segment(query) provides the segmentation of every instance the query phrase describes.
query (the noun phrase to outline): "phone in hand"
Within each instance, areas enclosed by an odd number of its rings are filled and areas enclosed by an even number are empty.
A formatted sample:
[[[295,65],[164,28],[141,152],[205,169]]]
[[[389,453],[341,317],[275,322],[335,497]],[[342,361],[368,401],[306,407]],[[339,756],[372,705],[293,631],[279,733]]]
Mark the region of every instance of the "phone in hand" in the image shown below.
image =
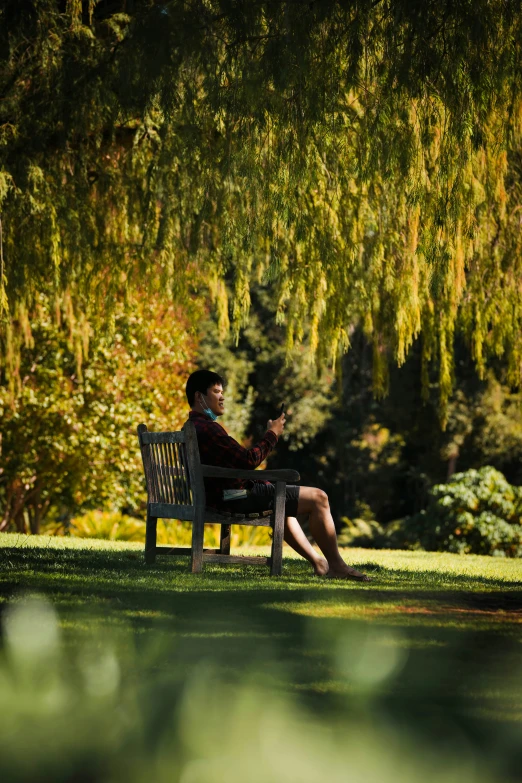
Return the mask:
[[[280,409],[279,413],[279,417],[281,417],[285,411],[285,403],[282,403]]]

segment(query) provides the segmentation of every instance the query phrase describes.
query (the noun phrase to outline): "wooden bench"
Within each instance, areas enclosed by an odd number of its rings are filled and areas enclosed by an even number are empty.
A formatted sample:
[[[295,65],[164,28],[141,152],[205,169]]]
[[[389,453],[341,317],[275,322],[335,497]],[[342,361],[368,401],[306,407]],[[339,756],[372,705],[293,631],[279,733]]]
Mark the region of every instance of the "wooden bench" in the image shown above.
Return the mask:
[[[149,432],[145,424],[140,424],[137,428],[148,493],[145,551],[145,562],[153,563],[157,555],[185,555],[191,557],[191,570],[195,573],[201,572],[204,562],[269,565],[271,576],[281,575],[285,506],[286,483],[297,483],[301,478],[295,470],[238,470],[201,464],[195,427],[191,421],[187,421],[180,432]],[[243,514],[221,513],[206,507],[204,477],[235,479],[267,480],[275,483],[275,497],[274,510],[258,514]],[[272,527],[273,531],[271,557],[230,555],[230,524]],[[174,519],[192,522],[192,545],[188,547],[157,546],[157,519]],[[216,523],[221,524],[220,549],[203,549],[204,524]]]

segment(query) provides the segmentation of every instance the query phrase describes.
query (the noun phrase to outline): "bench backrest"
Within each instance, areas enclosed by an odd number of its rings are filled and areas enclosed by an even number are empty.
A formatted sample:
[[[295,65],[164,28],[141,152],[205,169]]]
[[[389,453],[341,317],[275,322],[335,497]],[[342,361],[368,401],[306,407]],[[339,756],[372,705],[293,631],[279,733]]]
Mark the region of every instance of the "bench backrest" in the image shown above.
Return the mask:
[[[192,519],[195,506],[205,505],[205,491],[201,472],[199,452],[195,428],[192,422],[187,421],[181,431],[165,432],[149,432],[145,424],[138,425],[138,435],[143,462],[149,503],[174,505],[178,507],[180,518]],[[181,514],[186,510],[186,516]]]

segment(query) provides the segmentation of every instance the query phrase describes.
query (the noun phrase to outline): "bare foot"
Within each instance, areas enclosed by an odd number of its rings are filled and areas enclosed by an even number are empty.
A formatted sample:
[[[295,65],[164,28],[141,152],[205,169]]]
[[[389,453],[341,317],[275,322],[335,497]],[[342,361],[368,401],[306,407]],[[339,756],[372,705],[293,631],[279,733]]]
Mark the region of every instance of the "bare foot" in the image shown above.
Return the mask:
[[[323,558],[319,558],[314,565],[314,571],[317,576],[326,576],[329,572],[329,566],[327,560]]]
[[[337,579],[350,579],[358,581],[368,582],[372,581],[371,578],[364,574],[349,566],[345,565],[342,569],[335,570],[331,568],[326,575],[328,578]]]

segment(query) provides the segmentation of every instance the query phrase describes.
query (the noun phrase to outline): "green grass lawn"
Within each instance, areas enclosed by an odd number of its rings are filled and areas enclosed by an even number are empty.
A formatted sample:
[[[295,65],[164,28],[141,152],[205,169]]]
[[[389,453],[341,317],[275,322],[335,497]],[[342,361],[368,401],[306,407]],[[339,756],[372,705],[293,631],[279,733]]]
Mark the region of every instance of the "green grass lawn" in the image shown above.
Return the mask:
[[[346,549],[346,559],[374,577],[372,583],[334,582],[314,577],[307,563],[286,551],[282,578],[272,579],[264,567],[206,565],[203,575],[190,575],[185,558],[163,558],[152,567],[144,564],[141,545],[76,539],[4,535],[0,536],[1,587],[4,651],[0,664],[0,702],[10,730],[0,740],[0,770],[11,780],[34,780],[36,764],[40,780],[157,780],[210,783],[223,780],[308,781],[324,775],[334,780],[389,781],[522,781],[522,567],[519,561],[432,553]],[[83,777],[73,777],[81,766]]]

